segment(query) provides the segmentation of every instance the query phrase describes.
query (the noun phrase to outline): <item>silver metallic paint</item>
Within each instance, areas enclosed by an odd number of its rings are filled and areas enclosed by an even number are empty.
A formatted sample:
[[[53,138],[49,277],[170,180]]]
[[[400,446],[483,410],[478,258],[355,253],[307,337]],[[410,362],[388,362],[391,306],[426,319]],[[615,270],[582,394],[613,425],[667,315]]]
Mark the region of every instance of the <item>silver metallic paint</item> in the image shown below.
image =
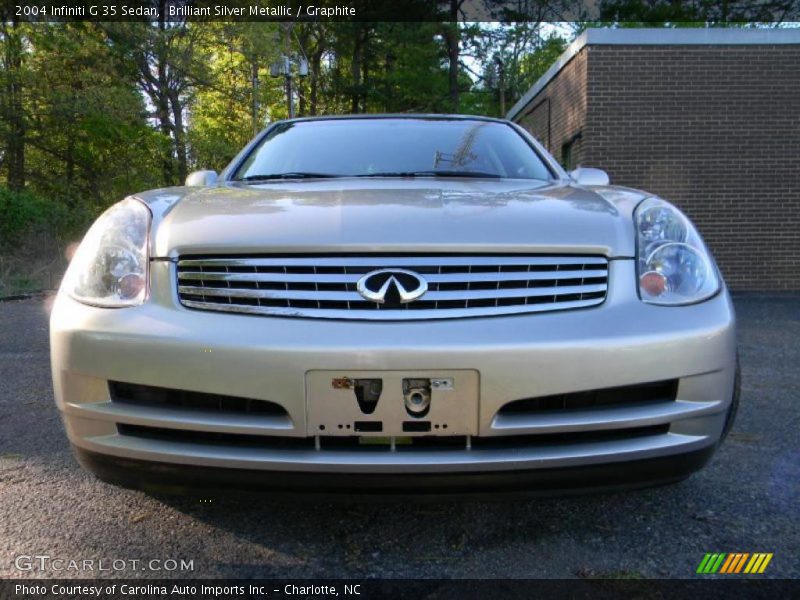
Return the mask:
[[[600,307],[557,313],[446,321],[393,323],[315,320],[204,313],[180,307],[174,286],[175,264],[163,261],[152,262],[153,292],[149,303],[132,309],[97,309],[59,294],[52,312],[51,341],[55,394],[73,445],[114,455],[191,464],[271,469],[388,472],[414,467],[424,471],[526,468],[584,464],[666,455],[717,443],[732,395],[735,364],[734,312],[726,291],[698,305],[677,308],[646,305],[636,297],[634,260],[615,260],[610,263],[609,297]],[[591,419],[579,414],[568,420],[538,419],[511,425],[495,414],[504,403],[522,398],[680,377],[677,405],[668,409],[605,412],[600,429],[671,422],[670,433],[659,437],[515,452],[468,450],[408,456],[410,463],[380,454],[337,453],[312,456],[298,450],[279,455],[267,450],[210,448],[191,444],[136,441],[116,435],[115,421],[200,430],[297,436],[307,435],[304,377],[308,370],[430,370],[433,365],[438,369],[478,369],[480,373],[479,435],[494,436],[539,431],[577,431],[592,428]],[[156,409],[111,409],[107,379],[270,400],[285,406],[290,419],[257,419],[211,415],[181,416]]]
[[[540,153],[555,175],[552,181],[428,179],[353,179],[282,181],[251,186],[230,182],[231,167],[222,172],[215,187],[160,189],[136,195],[153,211],[149,298],[141,307],[109,310],[85,305],[59,293],[51,314],[52,371],[56,398],[70,441],[77,447],[115,456],[184,464],[272,470],[381,473],[508,470],[596,464],[678,454],[717,444],[733,394],[736,349],[734,312],[726,289],[705,302],[681,307],[648,306],[637,297],[633,211],[647,193],[613,186],[580,187],[523,129],[511,124]],[[598,254],[609,258],[609,289],[603,305],[561,312],[436,321],[376,322],[302,319],[202,312],[183,307],[177,297],[175,260],[183,254],[436,252]],[[478,436],[500,436],[670,424],[669,433],[631,439],[507,450],[463,449],[412,453],[257,449],[147,440],[117,435],[116,422],[192,430],[305,437],[308,433],[305,376],[311,370],[384,371],[479,371]],[[497,415],[503,404],[517,399],[679,378],[677,403],[535,417]],[[286,417],[225,415],[111,404],[107,382],[111,380],[269,400],[286,408]]]

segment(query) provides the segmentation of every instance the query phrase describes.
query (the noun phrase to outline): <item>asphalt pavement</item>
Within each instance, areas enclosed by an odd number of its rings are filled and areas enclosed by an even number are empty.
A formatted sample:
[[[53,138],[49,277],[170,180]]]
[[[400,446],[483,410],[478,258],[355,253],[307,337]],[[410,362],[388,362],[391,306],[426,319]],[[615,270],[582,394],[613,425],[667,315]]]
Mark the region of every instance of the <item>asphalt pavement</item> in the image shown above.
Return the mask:
[[[706,468],[680,484],[633,492],[579,497],[418,503],[291,501],[249,496],[244,498],[157,497],[104,484],[79,467],[72,456],[52,397],[47,329],[48,297],[0,302],[0,578],[35,577],[283,577],[290,578],[383,577],[399,578],[658,577],[692,578],[705,552],[771,552],[775,554],[764,576],[798,578],[800,568],[800,296],[736,296],[743,386],[740,413],[731,435]],[[30,568],[27,557],[48,555],[48,569]],[[94,571],[71,571],[69,560],[92,561]],[[170,560],[191,562],[192,570],[163,570],[176,566]],[[142,570],[141,563],[158,570]]]

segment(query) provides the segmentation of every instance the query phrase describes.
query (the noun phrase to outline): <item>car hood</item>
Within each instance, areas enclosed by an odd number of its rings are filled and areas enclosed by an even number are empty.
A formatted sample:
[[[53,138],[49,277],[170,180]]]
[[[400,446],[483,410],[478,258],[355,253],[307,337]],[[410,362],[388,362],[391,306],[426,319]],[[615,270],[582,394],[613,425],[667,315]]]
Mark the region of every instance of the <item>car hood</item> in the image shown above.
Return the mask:
[[[229,184],[206,188],[168,188],[137,195],[150,206],[154,216],[151,254],[155,257],[176,257],[185,254],[335,252],[513,252],[602,254],[611,257],[633,257],[635,249],[631,215],[634,205],[645,195],[635,190],[612,187],[589,189],[572,184],[518,180],[493,181],[458,179],[347,179],[339,179],[269,183],[257,185]]]

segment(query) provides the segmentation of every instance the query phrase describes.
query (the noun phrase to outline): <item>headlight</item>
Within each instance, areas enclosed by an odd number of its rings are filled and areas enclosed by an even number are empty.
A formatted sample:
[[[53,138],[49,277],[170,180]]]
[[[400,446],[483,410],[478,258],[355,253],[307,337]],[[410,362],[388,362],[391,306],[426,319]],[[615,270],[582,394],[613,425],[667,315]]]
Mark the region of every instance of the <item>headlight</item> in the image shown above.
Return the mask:
[[[151,216],[149,209],[140,201],[129,198],[111,207],[97,219],[85,236],[73,258],[65,277],[62,289],[75,299],[86,304],[104,307],[123,307],[143,304],[147,294],[148,268],[148,241]]]
[[[640,296],[643,301],[654,304],[677,305],[699,302],[714,295],[720,289],[720,281],[715,266],[701,238],[689,220],[676,208],[664,201],[656,198],[649,198],[638,206],[635,213],[637,233],[637,272]]]

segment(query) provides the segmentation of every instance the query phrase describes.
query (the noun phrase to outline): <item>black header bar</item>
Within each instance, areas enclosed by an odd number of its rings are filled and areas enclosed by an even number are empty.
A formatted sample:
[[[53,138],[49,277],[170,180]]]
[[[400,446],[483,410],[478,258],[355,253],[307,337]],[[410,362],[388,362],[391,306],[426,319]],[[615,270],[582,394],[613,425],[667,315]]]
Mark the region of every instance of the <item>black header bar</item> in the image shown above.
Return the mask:
[[[178,22],[195,21],[350,21],[373,22],[379,21],[478,22],[605,22],[632,21],[644,23],[750,23],[787,22],[800,20],[800,0],[688,0],[677,3],[666,0],[467,0],[144,0],[2,0],[3,20],[35,22],[124,21]]]

